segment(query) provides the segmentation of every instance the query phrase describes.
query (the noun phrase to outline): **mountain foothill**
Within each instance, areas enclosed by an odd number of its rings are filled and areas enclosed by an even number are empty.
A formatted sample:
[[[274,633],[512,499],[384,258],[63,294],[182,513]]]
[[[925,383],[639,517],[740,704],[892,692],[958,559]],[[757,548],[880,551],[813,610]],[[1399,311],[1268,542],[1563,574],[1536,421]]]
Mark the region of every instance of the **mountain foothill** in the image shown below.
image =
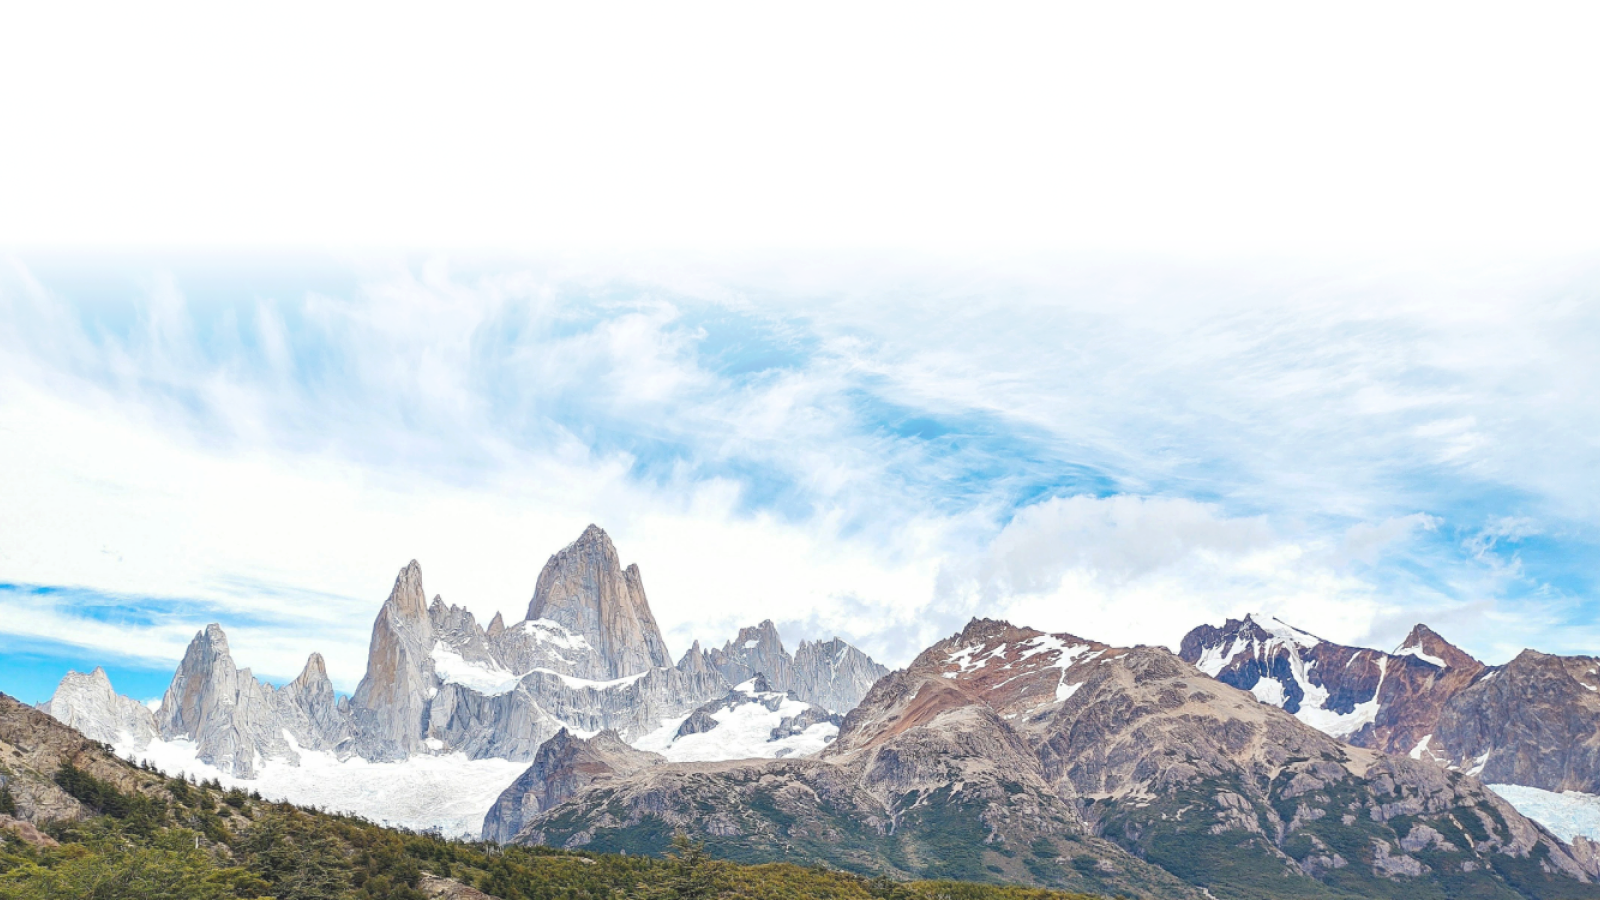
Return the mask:
[[[334,691],[321,656],[313,653],[298,678],[277,687],[238,667],[218,624],[197,632],[157,710],[115,693],[103,670],[66,676],[42,712],[131,759],[158,742],[188,741],[197,759],[239,780],[316,755],[385,765],[444,755],[528,764],[486,811],[478,839],[500,845],[592,854],[662,855],[685,838],[731,864],[812,863],[864,877],[1015,883],[1090,894],[1162,898],[1600,898],[1600,845],[1580,835],[1564,841],[1488,787],[1491,783],[1600,794],[1600,660],[1526,651],[1504,665],[1486,666],[1421,624],[1392,652],[1336,644],[1261,615],[1192,629],[1176,653],[977,619],[892,672],[843,640],[805,641],[789,654],[770,620],[744,629],[719,648],[695,644],[674,662],[647,600],[639,567],[624,565],[607,533],[593,525],[545,564],[522,622],[480,625],[467,609],[427,597],[417,562],[404,566],[375,619],[364,678],[349,696]],[[71,803],[14,779],[29,821],[43,821]]]

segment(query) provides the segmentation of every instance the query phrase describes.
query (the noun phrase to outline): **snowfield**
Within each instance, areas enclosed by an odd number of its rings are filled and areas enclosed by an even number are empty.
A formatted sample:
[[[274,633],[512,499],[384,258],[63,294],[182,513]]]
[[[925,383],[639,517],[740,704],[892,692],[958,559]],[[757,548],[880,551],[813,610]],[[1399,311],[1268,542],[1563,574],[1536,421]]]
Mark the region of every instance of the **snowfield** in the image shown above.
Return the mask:
[[[359,815],[377,823],[421,831],[437,827],[445,836],[478,839],[486,812],[506,788],[530,765],[499,759],[471,760],[461,753],[415,757],[400,763],[371,763],[356,757],[342,762],[328,753],[295,748],[301,759],[299,767],[282,760],[267,760],[255,779],[234,778],[196,759],[196,746],[188,740],[156,741],[144,748],[116,747],[118,754],[135,761],[147,761],[171,777],[183,773],[198,780],[215,779],[226,787],[259,792],[264,798]]]
[[[1600,796],[1571,791],[1559,793],[1518,785],[1490,784],[1489,788],[1506,800],[1522,814],[1538,822],[1564,841],[1570,842],[1578,834],[1594,840],[1600,840]]]
[[[830,723],[814,723],[801,733],[770,741],[771,731],[780,725],[783,718],[796,716],[808,709],[808,704],[773,692],[756,692],[748,681],[734,688],[750,697],[750,701],[710,713],[719,725],[710,731],[676,737],[676,732],[688,716],[662,720],[662,727],[633,742],[634,748],[659,753],[672,762],[713,761],[810,755],[821,751],[839,732],[838,726]],[[775,700],[781,697],[777,711],[768,710],[760,700]]]

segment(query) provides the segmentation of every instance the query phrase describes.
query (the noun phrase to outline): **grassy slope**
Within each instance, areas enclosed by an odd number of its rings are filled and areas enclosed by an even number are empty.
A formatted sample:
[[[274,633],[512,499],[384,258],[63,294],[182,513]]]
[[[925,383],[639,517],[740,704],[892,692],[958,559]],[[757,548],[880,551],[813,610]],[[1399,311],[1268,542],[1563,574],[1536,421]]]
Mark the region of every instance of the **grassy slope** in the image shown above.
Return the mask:
[[[504,900],[581,900],[727,898],[838,898],[844,900],[1084,900],[1084,895],[950,881],[897,882],[784,863],[745,865],[680,853],[677,857],[584,853],[451,841],[379,827],[363,820],[266,802],[243,793],[168,778],[119,763],[101,748],[86,756],[81,749],[52,773],[7,769],[6,779],[47,778],[86,807],[89,817],[44,823],[44,829],[60,846],[26,844],[15,830],[0,829],[0,899],[85,898],[89,900],[255,900],[424,900],[417,886],[423,872],[458,880]]]

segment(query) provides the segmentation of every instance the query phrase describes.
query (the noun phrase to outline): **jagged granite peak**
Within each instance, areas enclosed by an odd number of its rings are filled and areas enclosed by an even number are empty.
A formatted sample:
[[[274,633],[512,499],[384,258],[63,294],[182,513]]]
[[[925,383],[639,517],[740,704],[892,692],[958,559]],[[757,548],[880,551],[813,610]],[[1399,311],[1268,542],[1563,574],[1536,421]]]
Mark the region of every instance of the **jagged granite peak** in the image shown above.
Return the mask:
[[[103,667],[96,667],[90,674],[81,674],[71,670],[60,682],[50,700],[40,706],[42,710],[64,724],[76,729],[89,738],[124,749],[141,750],[159,735],[154,714],[145,704],[116,693]]]
[[[506,628],[502,614],[497,611],[486,630],[486,637],[492,641],[500,637],[504,632]]]
[[[349,718],[345,710],[341,708],[337,694],[327,673],[325,661],[320,653],[312,652],[299,676],[281,690],[281,694],[288,707],[304,715],[307,721],[302,726],[302,735],[296,737],[305,746],[318,749],[337,748],[351,737]],[[316,740],[303,740],[307,731]]]
[[[1398,878],[1422,896],[1600,896],[1594,848],[1563,845],[1468,775],[1343,744],[1251,694],[1207,678],[1162,647],[1119,648],[1067,634],[1049,634],[995,620],[977,620],[875,685],[822,756],[806,760],[658,766],[587,790],[530,820],[520,839],[562,846],[611,847],[684,828],[722,854],[828,862],[919,875],[984,875],[1074,889],[1174,897],[1180,891],[1143,866],[1154,862],[1218,896],[1262,896],[1263,877],[1272,881],[1271,896],[1387,896]],[[982,823],[968,841],[949,841],[953,822]],[[920,843],[930,835],[944,838],[936,854]]]
[[[417,560],[412,559],[400,572],[385,606],[392,611],[392,615],[401,620],[421,620],[427,616],[428,605],[423,585],[421,568]]]
[[[588,738],[579,737],[564,728],[540,746],[531,766],[503,792],[485,817],[482,832],[483,840],[509,842],[521,831],[527,819],[554,806],[592,784],[620,775],[626,775],[666,762],[663,756],[631,748],[614,730],[604,730]]]
[[[700,651],[698,641],[679,663],[680,668],[697,658],[718,671],[731,683],[738,683],[759,672],[767,677],[774,690],[794,692],[799,699],[841,713],[853,708],[876,681],[890,671],[858,649],[836,637],[828,641],[802,641],[793,657],[785,650],[775,624],[769,619],[755,626],[742,628],[736,637],[721,648]]]
[[[400,760],[423,749],[424,716],[427,704],[436,689],[432,669],[433,630],[424,593],[420,565],[413,559],[399,574],[374,623],[366,671],[350,701],[357,753],[372,761]]]
[[[708,651],[709,662],[731,683],[737,684],[757,673],[763,673],[771,684],[784,691],[793,687],[792,659],[783,646],[775,625],[769,618],[757,625],[741,628],[736,637],[721,648]]]
[[[572,675],[588,679],[609,680],[672,664],[657,623],[649,607],[637,564],[623,569],[611,539],[600,527],[591,524],[577,540],[551,557],[539,576],[526,619],[531,622],[547,619],[580,636],[598,652]]]
[[[793,680],[790,688],[802,699],[841,714],[854,708],[878,680],[891,671],[859,649],[835,636],[829,641],[802,641],[796,651],[792,668]]]
[[[1414,754],[1433,733],[1443,704],[1481,673],[1483,666],[1424,626],[1417,626],[1395,654],[1333,643],[1270,617],[1251,614],[1242,619],[1228,619],[1220,629],[1206,624],[1189,631],[1181,643],[1180,656],[1213,678],[1254,694],[1262,702],[1281,707],[1310,725],[1355,745],[1397,754]]]
[[[477,623],[474,616],[464,607],[445,604],[437,594],[429,608],[429,619],[432,633],[436,642],[444,644],[453,653],[471,663],[499,666],[499,661],[491,647],[488,635]]]
[[[274,689],[257,681],[248,669],[238,670],[231,657],[225,633],[218,624],[210,624],[191,641],[155,716],[162,737],[194,740],[199,758],[225,771],[244,777],[254,776],[264,758],[279,757],[297,761],[297,756],[282,735],[285,723]]]

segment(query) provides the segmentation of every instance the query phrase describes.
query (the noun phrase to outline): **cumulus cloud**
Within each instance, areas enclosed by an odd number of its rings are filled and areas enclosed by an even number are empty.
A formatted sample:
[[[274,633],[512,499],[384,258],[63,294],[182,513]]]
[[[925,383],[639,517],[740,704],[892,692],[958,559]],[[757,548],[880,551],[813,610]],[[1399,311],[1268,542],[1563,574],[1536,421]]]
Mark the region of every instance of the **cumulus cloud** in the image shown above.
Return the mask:
[[[1187,499],[1120,495],[1103,498],[1080,496],[1051,499],[1020,510],[965,572],[947,572],[942,584],[950,599],[974,610],[991,610],[1034,626],[1117,643],[1160,643],[1174,646],[1195,625],[1255,611],[1279,615],[1331,639],[1364,637],[1384,603],[1373,585],[1340,571],[1317,542],[1297,541],[1278,533],[1264,517],[1230,517],[1216,505]]]

